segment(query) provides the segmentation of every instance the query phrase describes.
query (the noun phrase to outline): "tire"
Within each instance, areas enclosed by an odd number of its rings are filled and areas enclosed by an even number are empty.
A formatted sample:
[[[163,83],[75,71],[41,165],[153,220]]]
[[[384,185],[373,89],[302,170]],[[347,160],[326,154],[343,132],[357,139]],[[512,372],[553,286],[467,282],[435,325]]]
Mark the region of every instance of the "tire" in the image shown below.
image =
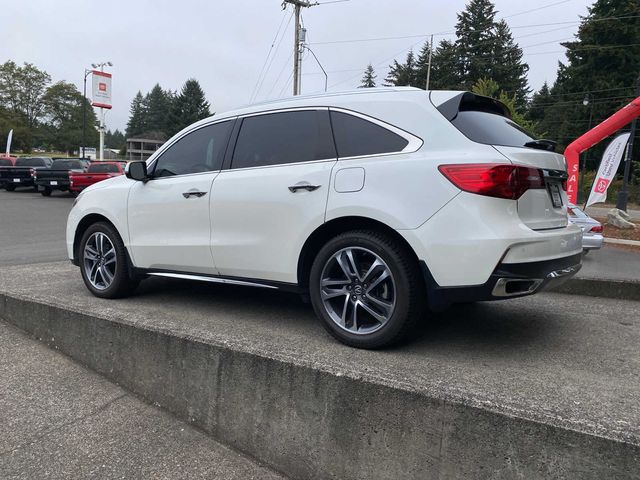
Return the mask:
[[[5,186],[6,191],[11,192],[15,191],[15,185],[9,185],[9,184]]]
[[[79,192],[74,190],[70,190],[69,193],[70,191],[71,196],[75,198],[76,197],[77,197]]]
[[[90,292],[94,295],[101,298],[118,298],[127,296],[134,292],[139,283],[139,279],[130,277],[129,261],[125,246],[120,236],[113,226],[104,222],[99,222],[90,226],[83,234],[77,254],[83,280]],[[115,258],[115,268],[113,264],[111,258]],[[103,242],[101,249],[97,242]],[[113,249],[113,255],[109,253]]]
[[[50,187],[44,187],[44,188],[41,192],[40,190],[41,195],[46,197],[51,196],[52,190]]]
[[[341,342],[353,347],[371,349],[389,346],[404,339],[424,313],[426,305],[426,291],[417,261],[408,250],[390,235],[370,230],[353,230],[339,235],[328,241],[321,249],[314,260],[309,277],[309,293],[314,310],[328,332]],[[349,260],[349,255],[355,260],[352,264]],[[341,265],[347,265],[346,271]],[[354,275],[356,269],[360,274]]]

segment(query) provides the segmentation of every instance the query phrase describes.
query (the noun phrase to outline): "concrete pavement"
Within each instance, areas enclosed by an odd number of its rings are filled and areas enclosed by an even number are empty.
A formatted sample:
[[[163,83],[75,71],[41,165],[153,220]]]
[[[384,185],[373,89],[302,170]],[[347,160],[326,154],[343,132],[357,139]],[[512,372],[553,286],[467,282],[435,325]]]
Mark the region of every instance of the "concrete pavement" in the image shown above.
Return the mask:
[[[40,332],[58,331],[55,339],[42,338],[96,368],[180,415],[192,416],[198,425],[225,441],[298,478],[328,477],[355,478],[355,471],[371,478],[391,478],[390,472],[406,471],[407,477],[448,478],[479,475],[480,467],[506,478],[522,474],[526,477],[634,478],[640,470],[640,319],[636,302],[555,294],[458,307],[433,317],[406,346],[377,352],[354,350],[338,344],[321,329],[310,308],[293,296],[256,289],[156,279],[144,281],[137,296],[117,301],[97,300],[86,291],[77,269],[66,263],[42,264],[36,271],[28,267],[4,267],[0,276],[5,319]],[[18,316],[24,311],[31,312],[28,320]]]
[[[640,282],[640,251],[635,251],[619,248],[615,246],[605,244],[601,249],[592,251],[582,259],[582,268],[577,276],[581,278],[594,278],[610,280],[620,280]]]
[[[586,209],[587,213],[591,216],[602,217],[606,218],[608,213],[610,209],[615,207],[615,204],[607,207],[601,206],[591,206]],[[626,210],[630,217],[632,222],[637,223],[640,219],[640,210],[630,208]]]
[[[201,431],[180,421],[168,413],[143,402],[135,396],[97,374],[90,371],[5,323],[0,322],[0,458],[0,479],[60,479],[83,478],[118,479],[126,478],[181,479],[205,478],[210,479],[284,479],[280,475],[217,443]]]

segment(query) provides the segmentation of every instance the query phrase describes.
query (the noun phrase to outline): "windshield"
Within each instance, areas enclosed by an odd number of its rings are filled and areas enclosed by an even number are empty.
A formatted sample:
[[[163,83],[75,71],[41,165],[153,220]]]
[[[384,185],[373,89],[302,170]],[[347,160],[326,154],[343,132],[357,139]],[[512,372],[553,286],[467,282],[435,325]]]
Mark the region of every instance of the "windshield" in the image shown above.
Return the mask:
[[[83,163],[78,160],[55,160],[52,166],[52,169],[64,170],[77,169],[83,169]]]
[[[16,166],[33,167],[45,167],[46,163],[44,159],[42,158],[38,158],[35,157],[31,158],[20,158],[16,160]]]
[[[535,139],[517,124],[508,118],[498,114],[479,111],[460,111],[451,122],[464,134],[470,139],[479,143],[494,145],[511,146],[521,147]]]
[[[119,173],[119,170],[116,164],[93,164],[88,168],[88,173]]]

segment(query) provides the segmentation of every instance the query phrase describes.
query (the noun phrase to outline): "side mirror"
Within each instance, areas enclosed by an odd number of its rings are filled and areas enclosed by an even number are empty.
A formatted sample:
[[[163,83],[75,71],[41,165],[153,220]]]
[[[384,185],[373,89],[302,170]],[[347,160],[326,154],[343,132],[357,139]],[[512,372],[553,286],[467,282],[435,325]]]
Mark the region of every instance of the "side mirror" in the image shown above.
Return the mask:
[[[146,162],[142,161],[135,161],[127,164],[125,168],[125,176],[131,179],[138,181],[144,181],[148,180],[147,167]]]

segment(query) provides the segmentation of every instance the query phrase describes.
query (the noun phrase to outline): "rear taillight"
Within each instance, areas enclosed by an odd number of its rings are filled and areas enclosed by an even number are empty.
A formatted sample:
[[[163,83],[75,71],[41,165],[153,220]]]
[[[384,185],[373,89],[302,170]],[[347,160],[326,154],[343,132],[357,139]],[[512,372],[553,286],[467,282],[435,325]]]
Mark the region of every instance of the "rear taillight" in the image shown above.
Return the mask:
[[[603,226],[601,225],[596,225],[598,226],[593,226],[590,230],[590,232],[597,233],[602,233],[603,231]]]
[[[513,165],[497,164],[454,164],[452,165],[440,165],[438,168],[443,175],[461,190],[481,195],[516,200],[527,190],[532,189],[544,188],[544,181],[542,173],[539,169]]]
[[[30,176],[33,178],[37,177],[36,176],[36,170],[32,168],[30,170]]]

